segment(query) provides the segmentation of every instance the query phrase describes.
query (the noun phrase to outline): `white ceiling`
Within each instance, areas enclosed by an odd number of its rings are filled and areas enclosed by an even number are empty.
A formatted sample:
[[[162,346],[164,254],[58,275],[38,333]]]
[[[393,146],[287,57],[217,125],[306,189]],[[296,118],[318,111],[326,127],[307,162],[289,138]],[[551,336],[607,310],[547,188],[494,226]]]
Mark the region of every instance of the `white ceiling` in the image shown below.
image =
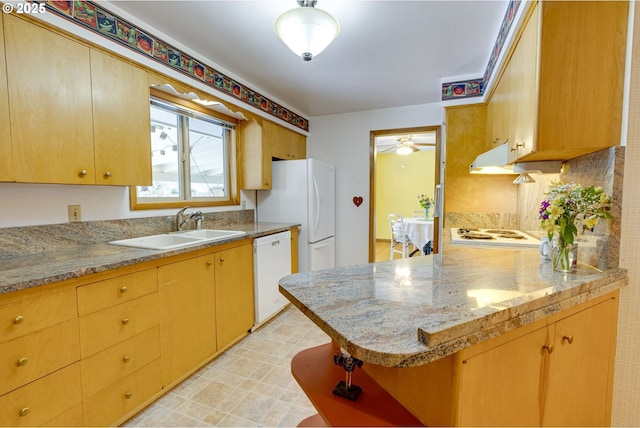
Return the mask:
[[[319,0],[316,6],[331,13],[340,23],[341,31],[337,39],[318,56],[307,62],[296,56],[278,39],[273,30],[273,22],[282,13],[297,6],[296,0],[211,0],[189,1],[128,0],[109,2],[143,22],[151,30],[158,30],[193,51],[194,55],[244,84],[261,92],[306,118],[324,115],[440,102],[441,98],[441,84],[461,78],[478,78],[483,75],[508,4],[508,0],[391,1],[373,0]]]

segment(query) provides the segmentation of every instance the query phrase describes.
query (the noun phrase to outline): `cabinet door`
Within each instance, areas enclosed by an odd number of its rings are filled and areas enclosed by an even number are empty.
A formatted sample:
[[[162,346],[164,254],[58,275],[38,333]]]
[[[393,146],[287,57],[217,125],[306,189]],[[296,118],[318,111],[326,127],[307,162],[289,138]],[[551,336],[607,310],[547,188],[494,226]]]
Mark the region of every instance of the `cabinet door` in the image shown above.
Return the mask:
[[[264,139],[262,126],[254,120],[240,122],[236,128],[239,145],[239,150],[241,185],[241,189],[271,189],[272,185],[272,169],[271,148],[267,141]]]
[[[216,351],[215,306],[214,275],[214,255],[212,254],[158,267],[158,279],[161,311],[160,332],[163,387],[165,387],[183,376]]]
[[[463,361],[461,369],[462,375],[460,388],[458,425],[465,426],[541,426],[541,405],[540,401],[544,376],[550,355],[542,346],[550,343],[553,336],[552,328],[544,327]]]
[[[555,340],[555,349],[552,355],[543,422],[544,426],[608,426],[610,422],[610,415],[612,387],[612,364],[616,341],[617,299],[611,299],[557,322]]]
[[[537,124],[537,79],[538,49],[538,6],[535,7],[526,25],[509,62],[510,73],[512,81],[510,89],[513,102],[510,108],[512,112],[512,122],[514,129],[513,136],[510,142],[509,161],[513,163],[517,158],[536,151],[535,138],[535,128]]]
[[[290,135],[291,153],[293,159],[306,159],[306,136],[290,131]]]
[[[492,148],[498,145],[512,140],[512,136],[509,129],[512,122],[510,116],[512,113],[510,107],[510,99],[511,81],[510,68],[508,64],[495,90],[487,107],[487,114],[489,138],[492,144]]]
[[[13,181],[14,177],[12,165],[12,149],[9,114],[7,81],[4,43],[0,43],[0,181]],[[0,40],[4,40],[3,21],[3,13],[0,17]]]
[[[22,182],[62,183],[69,184],[94,184],[94,157],[89,48],[12,15],[4,15],[4,25],[12,143],[15,180]]]
[[[254,295],[253,272],[253,245],[246,245],[215,253],[216,314],[217,348],[221,349],[245,334],[251,329],[254,323]]]
[[[262,124],[264,137],[271,149],[271,157],[284,160],[291,159],[290,146],[290,137],[286,129],[266,120]]]
[[[96,183],[103,185],[152,185],[151,159],[149,86],[146,71],[95,50],[91,50],[91,70],[93,105],[93,117],[96,173]]]

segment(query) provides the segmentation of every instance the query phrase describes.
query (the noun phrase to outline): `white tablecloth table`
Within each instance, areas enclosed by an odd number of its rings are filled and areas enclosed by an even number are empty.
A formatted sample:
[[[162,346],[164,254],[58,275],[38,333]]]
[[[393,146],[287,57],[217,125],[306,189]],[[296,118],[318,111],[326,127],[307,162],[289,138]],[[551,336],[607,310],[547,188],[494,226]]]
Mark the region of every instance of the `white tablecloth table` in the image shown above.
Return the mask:
[[[405,233],[413,243],[419,249],[421,254],[423,254],[424,245],[428,242],[433,240],[433,234],[434,224],[433,219],[426,220],[423,218],[404,218]]]

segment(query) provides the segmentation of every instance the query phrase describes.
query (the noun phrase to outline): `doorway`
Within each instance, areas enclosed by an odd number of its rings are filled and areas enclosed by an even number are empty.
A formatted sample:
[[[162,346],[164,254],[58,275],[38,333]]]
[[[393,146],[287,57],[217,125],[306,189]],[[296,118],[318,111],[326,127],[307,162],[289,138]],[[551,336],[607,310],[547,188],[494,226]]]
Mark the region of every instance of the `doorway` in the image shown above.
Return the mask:
[[[424,127],[370,131],[370,179],[369,262],[381,261],[381,243],[388,242],[389,228],[388,212],[398,213],[408,217],[414,217],[413,210],[422,210],[416,198],[420,193],[435,199],[435,185],[440,184],[441,134],[441,126]],[[438,238],[440,234],[440,219],[434,211],[433,238],[431,244],[435,253],[438,249]]]

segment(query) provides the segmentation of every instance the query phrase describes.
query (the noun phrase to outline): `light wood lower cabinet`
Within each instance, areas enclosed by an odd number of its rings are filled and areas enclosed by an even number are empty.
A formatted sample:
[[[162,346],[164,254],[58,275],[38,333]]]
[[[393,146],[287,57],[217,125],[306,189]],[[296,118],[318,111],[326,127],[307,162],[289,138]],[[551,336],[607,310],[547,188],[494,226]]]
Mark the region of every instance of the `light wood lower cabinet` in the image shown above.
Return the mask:
[[[157,325],[159,320],[159,308],[158,293],[154,293],[93,313],[80,317],[80,346],[82,359],[86,358],[106,348],[130,338]]]
[[[80,366],[78,362],[48,375],[0,397],[0,424],[6,426],[36,426],[41,425],[81,403]]]
[[[160,356],[159,329],[159,295],[157,291],[157,270],[153,268],[111,278],[85,285],[77,288],[80,332],[82,402],[85,425],[92,426],[116,425],[123,422],[161,390],[158,365]]]
[[[79,350],[78,323],[77,319],[73,319],[0,344],[0,395],[10,391],[73,363],[79,361]]]
[[[389,368],[365,364],[362,368],[427,425],[454,426],[606,426],[610,424],[613,374],[616,339],[618,295],[616,291],[476,345],[433,363],[411,368]]]
[[[158,275],[161,315],[160,321],[162,364],[162,383],[165,388],[174,383],[216,351],[214,268],[214,253],[158,267]]]
[[[207,362],[248,333],[254,323],[253,248],[251,240],[247,240],[221,245],[217,251],[196,250],[193,257],[182,255],[132,268],[96,274],[92,283],[89,276],[82,283],[74,282],[55,284],[40,293],[37,289],[0,295],[0,426],[110,426],[122,423]]]
[[[44,424],[59,417],[81,404],[79,374],[79,345],[78,322],[76,310],[75,287],[71,284],[63,285],[56,291],[48,290],[41,293],[19,292],[12,294],[0,296],[0,426],[31,426]],[[65,418],[65,425],[83,425],[82,417],[79,418]]]
[[[254,324],[254,296],[253,269],[246,269],[246,266],[253,266],[253,248],[250,244],[214,253],[215,263],[215,292],[217,350],[221,350],[234,342],[239,338],[247,334]]]
[[[82,377],[82,390],[84,398],[91,396],[103,389],[112,383],[129,375],[160,357],[159,327],[156,326],[148,330],[81,361]]]
[[[122,421],[123,415],[130,415],[137,410],[162,389],[160,377],[159,359],[149,364],[129,375],[83,401],[84,413],[84,419],[86,426],[99,426],[112,425]]]

